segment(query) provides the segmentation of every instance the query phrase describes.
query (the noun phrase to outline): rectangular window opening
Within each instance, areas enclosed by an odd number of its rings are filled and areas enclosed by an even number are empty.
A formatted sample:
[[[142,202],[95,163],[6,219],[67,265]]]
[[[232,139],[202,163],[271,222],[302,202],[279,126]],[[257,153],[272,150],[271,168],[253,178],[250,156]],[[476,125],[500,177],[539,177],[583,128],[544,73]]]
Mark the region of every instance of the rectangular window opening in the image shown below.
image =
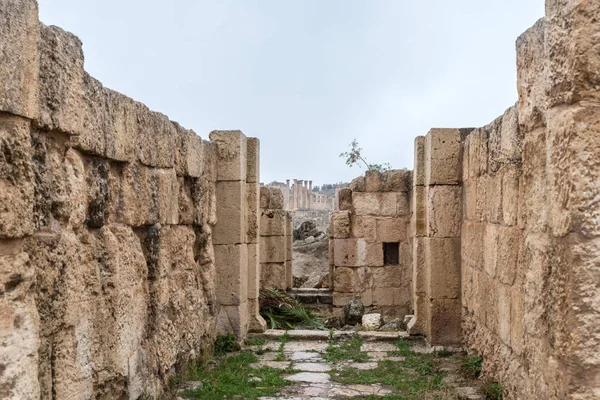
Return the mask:
[[[396,243],[383,243],[384,265],[399,265],[399,243],[395,242]]]

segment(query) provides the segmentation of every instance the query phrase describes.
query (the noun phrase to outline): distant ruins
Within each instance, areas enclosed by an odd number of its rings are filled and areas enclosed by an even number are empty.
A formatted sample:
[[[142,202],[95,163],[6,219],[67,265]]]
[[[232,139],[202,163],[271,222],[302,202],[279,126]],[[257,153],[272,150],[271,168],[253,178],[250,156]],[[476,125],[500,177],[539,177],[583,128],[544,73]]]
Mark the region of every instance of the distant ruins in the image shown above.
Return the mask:
[[[280,189],[283,195],[284,201],[284,209],[288,211],[333,211],[337,210],[337,203],[336,198],[330,199],[323,194],[313,192],[312,181],[294,179],[290,187],[290,180],[288,179],[285,184],[280,182],[274,182],[266,186]]]
[[[260,187],[260,143],[238,131],[213,131],[206,140],[140,103],[107,88],[84,71],[81,43],[74,35],[39,22],[35,0],[0,0],[0,397],[8,399],[159,399],[172,376],[211,348],[217,334],[233,333],[240,341],[249,332],[267,328],[258,310],[260,284],[291,288],[291,210],[332,209],[312,196],[310,180],[274,188]],[[518,102],[490,124],[476,129],[433,129],[415,139],[415,163],[412,171],[369,172],[339,192],[329,231],[333,311],[339,313],[347,301],[358,298],[371,310],[394,316],[413,315],[407,329],[437,346],[460,346],[483,357],[483,372],[501,383],[507,399],[600,399],[600,30],[600,2],[589,0],[546,0],[546,16],[517,39]]]

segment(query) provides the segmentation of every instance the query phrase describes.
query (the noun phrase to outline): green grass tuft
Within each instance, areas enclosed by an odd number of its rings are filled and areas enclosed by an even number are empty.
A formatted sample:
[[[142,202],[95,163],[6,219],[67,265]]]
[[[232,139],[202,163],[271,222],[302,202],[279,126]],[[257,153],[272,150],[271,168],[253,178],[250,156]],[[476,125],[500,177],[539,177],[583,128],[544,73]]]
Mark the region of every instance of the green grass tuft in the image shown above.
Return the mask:
[[[233,334],[226,335],[218,335],[215,341],[214,348],[215,354],[219,356],[231,352],[239,351],[242,349]]]
[[[503,393],[502,388],[500,384],[496,382],[490,382],[486,384],[485,384],[483,388],[483,393],[486,400],[502,400],[503,396]]]
[[[463,356],[460,360],[460,369],[463,374],[466,378],[473,379],[478,378],[482,371],[482,361],[483,361],[482,357],[475,354],[471,355]]]
[[[368,354],[360,351],[363,341],[358,335],[354,335],[349,342],[339,342],[331,338],[324,357],[325,360],[336,363],[342,361],[365,362],[369,360]]]

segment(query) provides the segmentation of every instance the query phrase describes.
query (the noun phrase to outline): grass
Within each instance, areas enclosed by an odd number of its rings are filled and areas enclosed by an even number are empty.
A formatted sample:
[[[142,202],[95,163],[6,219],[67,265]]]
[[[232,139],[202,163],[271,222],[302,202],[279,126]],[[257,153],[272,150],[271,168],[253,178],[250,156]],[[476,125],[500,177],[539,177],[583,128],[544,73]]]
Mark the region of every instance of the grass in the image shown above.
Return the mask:
[[[496,382],[487,382],[483,387],[483,393],[486,400],[502,400],[503,396],[503,393],[502,388],[500,384]]]
[[[363,341],[358,335],[354,335],[349,342],[339,342],[330,337],[329,344],[326,350],[324,357],[325,360],[335,363],[342,361],[366,362],[370,359],[367,354],[360,351]]]
[[[216,338],[214,346],[214,351],[217,356],[223,355],[227,353],[242,350],[234,335],[232,333],[227,335],[220,335]]]
[[[275,361],[283,361],[285,360],[285,356],[284,351],[285,344],[291,341],[291,338],[287,331],[280,337],[280,343],[278,351],[278,355],[276,356]]]
[[[253,368],[249,365],[258,361],[257,357],[249,351],[225,357],[211,363],[206,363],[193,369],[190,373],[187,380],[192,381],[201,381],[203,385],[199,389],[182,393],[183,397],[192,399],[215,400],[238,398],[251,400],[263,396],[271,396],[278,392],[280,388],[289,385],[289,382],[283,379],[281,375],[290,373],[295,371],[281,370],[267,367]]]
[[[323,330],[325,327],[321,317],[317,315],[311,310],[302,305],[299,301],[277,288],[264,288],[260,290],[259,298],[260,308],[260,313],[267,322],[271,329],[285,329],[310,328]]]
[[[460,360],[460,370],[466,378],[471,379],[475,379],[479,377],[482,371],[482,361],[483,361],[482,357],[475,354],[469,355],[463,356]]]
[[[444,399],[449,398],[443,382],[446,372],[439,368],[439,360],[435,354],[416,354],[410,348],[410,343],[405,340],[399,340],[396,344],[398,349],[393,355],[405,357],[400,361],[382,360],[375,369],[367,370],[347,369],[337,370],[332,373],[332,379],[337,382],[345,384],[380,384],[392,387],[396,393],[382,397],[362,397],[362,399],[378,398],[391,400],[396,399],[414,400],[419,399]],[[358,345],[358,341],[353,340],[349,345],[350,347],[354,341],[353,349]]]

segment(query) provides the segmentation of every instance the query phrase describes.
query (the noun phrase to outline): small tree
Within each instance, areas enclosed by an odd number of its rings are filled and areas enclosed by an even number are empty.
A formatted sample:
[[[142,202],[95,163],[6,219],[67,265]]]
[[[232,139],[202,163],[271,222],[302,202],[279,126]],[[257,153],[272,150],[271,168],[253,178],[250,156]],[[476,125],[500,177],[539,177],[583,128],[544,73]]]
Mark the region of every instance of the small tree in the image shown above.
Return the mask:
[[[351,151],[342,152],[339,156],[346,159],[346,164],[351,167],[357,164],[359,167],[364,164],[368,171],[377,171],[382,172],[387,171],[391,169],[391,165],[389,163],[377,164],[373,163],[369,164],[366,160],[361,154],[363,149],[359,147],[359,145],[356,139],[354,139],[349,146]]]

